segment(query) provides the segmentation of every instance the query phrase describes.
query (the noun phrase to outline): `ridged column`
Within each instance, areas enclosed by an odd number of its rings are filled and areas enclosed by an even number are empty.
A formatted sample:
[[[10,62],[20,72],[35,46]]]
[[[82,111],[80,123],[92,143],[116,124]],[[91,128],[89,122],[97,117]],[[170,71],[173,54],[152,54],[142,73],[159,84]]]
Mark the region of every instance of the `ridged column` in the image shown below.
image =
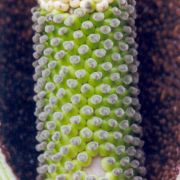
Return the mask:
[[[39,7],[32,9],[34,23],[33,28],[36,32],[33,38],[34,43],[34,62],[35,72],[34,77],[36,84],[34,89],[36,93],[34,98],[36,102],[37,130],[37,139],[39,143],[35,149],[42,152],[38,158],[39,162],[39,166],[37,170],[39,174],[38,179],[57,180],[124,180],[129,179],[138,180],[142,180],[145,173],[144,162],[144,155],[142,150],[143,142],[141,139],[142,133],[142,128],[140,127],[141,119],[139,112],[140,105],[137,97],[139,93],[137,85],[138,81],[138,67],[139,63],[136,58],[137,53],[135,39],[136,35],[135,20],[135,0],[105,1],[100,1],[96,2],[91,0],[87,1],[82,0],[77,6],[72,5],[72,1],[56,1],[61,3],[54,6],[53,1],[49,6],[45,6],[42,2]]]

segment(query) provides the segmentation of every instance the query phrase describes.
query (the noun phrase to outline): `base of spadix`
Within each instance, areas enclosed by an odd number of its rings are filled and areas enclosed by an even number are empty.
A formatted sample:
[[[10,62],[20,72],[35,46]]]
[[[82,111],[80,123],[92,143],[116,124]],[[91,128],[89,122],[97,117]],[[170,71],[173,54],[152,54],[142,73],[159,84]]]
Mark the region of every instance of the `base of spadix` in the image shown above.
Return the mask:
[[[5,157],[2,152],[0,148],[0,180],[17,180],[17,179],[13,173],[11,169],[7,163]]]
[[[84,168],[84,170],[86,173],[86,174],[90,175],[94,175],[98,177],[103,177],[105,176],[105,172],[102,167],[101,164],[102,158],[97,156],[98,157],[95,157],[93,158],[91,163],[88,167]]]

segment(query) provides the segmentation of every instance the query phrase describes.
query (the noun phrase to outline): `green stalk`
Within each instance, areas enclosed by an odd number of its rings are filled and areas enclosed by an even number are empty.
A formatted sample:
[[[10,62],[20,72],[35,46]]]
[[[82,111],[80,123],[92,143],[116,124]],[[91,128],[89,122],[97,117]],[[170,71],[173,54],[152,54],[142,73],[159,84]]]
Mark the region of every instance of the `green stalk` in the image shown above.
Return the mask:
[[[11,169],[7,163],[5,157],[2,152],[0,148],[0,180],[15,180],[17,179],[13,173]]]
[[[106,0],[104,4],[97,4],[92,0],[80,3],[80,7],[67,9],[69,6],[67,2],[65,8],[47,8],[46,10],[41,7],[37,7],[32,10],[34,23],[33,28],[36,33],[33,38],[35,51],[34,56],[36,60],[33,64],[35,68],[35,72],[34,77],[36,84],[34,89],[36,93],[34,98],[36,102],[37,130],[37,139],[39,143],[36,148],[42,154],[38,157],[39,165],[37,169],[39,175],[38,179],[55,180],[124,180],[128,179],[137,180],[143,180],[145,175],[144,160],[144,155],[142,150],[143,142],[141,139],[142,133],[142,128],[140,127],[141,119],[139,112],[140,105],[137,97],[139,92],[137,85],[138,81],[138,74],[137,69],[139,64],[136,58],[137,53],[135,39],[136,35],[135,30],[135,0],[115,0],[108,5]]]

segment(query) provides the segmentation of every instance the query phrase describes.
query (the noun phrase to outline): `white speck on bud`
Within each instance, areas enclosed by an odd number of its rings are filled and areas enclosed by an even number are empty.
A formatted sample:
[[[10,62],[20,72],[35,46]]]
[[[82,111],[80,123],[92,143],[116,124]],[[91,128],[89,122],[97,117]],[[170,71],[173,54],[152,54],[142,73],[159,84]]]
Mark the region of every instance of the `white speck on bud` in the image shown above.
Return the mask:
[[[119,168],[115,168],[116,169],[113,169],[112,173],[114,174],[112,175],[118,176],[123,173],[123,170]]]
[[[118,41],[122,39],[123,38],[123,34],[120,32],[115,32],[114,35],[114,39]]]
[[[108,138],[109,134],[108,132],[103,130],[101,130],[97,131],[97,133],[98,137],[102,140],[104,140]]]
[[[54,155],[50,158],[54,161],[58,161],[61,160],[62,156],[62,154],[60,153],[58,153]]]
[[[45,174],[47,171],[47,167],[49,166],[46,165],[42,165],[44,166],[41,166],[37,168],[37,172],[40,174]]]
[[[116,93],[121,95],[125,93],[126,91],[125,87],[123,86],[118,86],[116,89]]]
[[[104,0],[102,0],[102,1],[96,4],[96,10],[100,12],[102,12],[108,9],[109,6],[108,1]]]
[[[69,5],[70,3],[70,7],[74,8],[78,8],[80,5],[80,0],[70,0]]]
[[[80,145],[82,141],[80,137],[73,137],[71,140],[71,144],[75,146],[79,146]]]
[[[78,64],[80,61],[80,56],[74,55],[70,57],[70,63],[73,64]]]
[[[62,36],[66,34],[68,31],[69,30],[65,27],[61,27],[58,31],[58,34]]]
[[[62,106],[62,111],[67,112],[67,113],[71,111],[73,107],[71,103],[67,103]]]
[[[89,51],[89,47],[88,46],[84,44],[85,45],[81,45],[78,49],[78,52],[80,55],[84,55],[85,54]]]
[[[59,83],[63,81],[63,77],[59,75],[55,75],[53,78],[53,80],[55,83]]]
[[[99,147],[99,144],[96,142],[92,142],[94,141],[90,142],[87,146],[89,149],[94,151],[95,150]]]
[[[128,157],[124,157],[120,160],[120,164],[123,166],[125,166],[129,164],[130,162],[130,158]]]
[[[77,84],[77,80],[73,79],[68,79],[66,82],[66,83],[69,88],[76,88],[78,83]]]
[[[52,151],[54,149],[55,145],[55,143],[50,141],[47,145],[47,150]]]
[[[56,123],[52,121],[48,121],[50,122],[47,122],[47,129],[50,130],[54,130],[56,127]]]
[[[105,149],[108,151],[112,151],[111,152],[115,150],[115,148],[114,144],[110,143],[106,143],[105,145]]]
[[[120,20],[116,18],[112,19],[110,21],[110,26],[114,28],[118,27],[120,24]]]
[[[95,95],[91,97],[91,102],[94,104],[98,104],[102,102],[102,96],[98,95]]]
[[[64,24],[67,26],[72,26],[73,25],[75,20],[72,16],[69,16],[65,19]]]
[[[113,53],[111,56],[112,60],[115,61],[119,61],[121,59],[121,55],[118,53]]]
[[[50,42],[51,46],[58,46],[60,43],[60,39],[58,38],[52,38]]]
[[[86,71],[84,70],[77,70],[75,73],[76,77],[79,79],[85,77],[86,73]]]
[[[48,69],[46,69],[42,71],[42,77],[45,78],[49,76],[50,74],[50,70]]]
[[[52,48],[46,48],[43,52],[45,56],[48,56],[52,54],[53,50]]]
[[[125,113],[123,109],[121,108],[119,108],[115,110],[115,113],[117,117],[122,117],[124,114]]]
[[[55,54],[55,59],[58,60],[62,59],[65,55],[66,54],[64,50],[62,50],[58,52]]]
[[[121,145],[117,147],[115,151],[116,151],[116,154],[120,155],[125,152],[125,146],[123,145]]]
[[[111,90],[111,86],[107,84],[103,84],[100,86],[102,93],[106,94],[110,92]]]
[[[72,127],[68,125],[65,125],[61,126],[62,135],[63,134],[68,135],[68,133],[69,135],[72,129],[70,128]]]
[[[73,163],[70,161],[66,161],[64,166],[65,170],[70,171],[71,171],[74,167]]]
[[[63,174],[56,176],[56,180],[66,180],[66,176]]]
[[[94,54],[99,58],[103,58],[106,54],[106,50],[104,49],[98,49],[94,51]]]
[[[113,45],[113,41],[109,39],[108,39],[106,40],[105,40],[103,44],[105,49],[108,50],[112,49]]]
[[[82,97],[78,94],[74,95],[71,97],[71,102],[74,104],[76,104],[80,102],[81,98]]]
[[[116,128],[118,124],[118,122],[114,119],[109,119],[108,122],[109,127],[114,128]]]
[[[86,21],[82,23],[82,28],[87,29],[91,29],[93,27],[93,23],[90,21]]]
[[[66,93],[66,91],[62,88],[60,88],[57,93],[56,95],[58,98],[62,98]]]
[[[64,15],[60,14],[57,14],[53,16],[53,20],[55,23],[59,23],[63,22],[64,18]]]
[[[53,119],[56,120],[62,120],[63,116],[64,115],[60,112],[55,112],[53,115]]]
[[[79,171],[78,171],[74,173],[73,176],[73,180],[81,180],[83,176],[81,172]]]
[[[93,117],[92,121],[94,125],[98,127],[99,126],[102,124],[103,120],[101,118],[97,117]]]
[[[90,76],[92,79],[99,80],[102,78],[102,72],[93,72]]]
[[[85,106],[84,107],[83,106],[81,110],[84,114],[88,115],[91,115],[93,112],[93,108],[89,106]]]
[[[74,14],[78,16],[78,17],[82,17],[86,15],[84,14],[86,14],[84,9],[80,8],[78,8],[74,10]]]
[[[82,137],[87,138],[91,138],[93,134],[91,130],[88,128],[83,128],[80,132],[80,135],[81,133]]]
[[[121,72],[127,72],[128,70],[128,66],[125,64],[121,64],[120,66],[119,64],[118,70]]]
[[[81,117],[79,116],[73,116],[70,118],[70,122],[73,124],[79,124],[81,121]]]
[[[56,170],[56,165],[52,164],[48,166],[48,172],[50,173],[54,173]]]
[[[90,57],[87,61],[89,67],[94,68],[98,65],[97,64],[96,60],[95,60],[91,58]]]
[[[104,34],[108,34],[112,31],[111,30],[110,26],[104,25],[106,26],[101,26],[100,28],[100,32]]]
[[[88,159],[88,154],[84,152],[80,153],[79,153],[77,157],[78,161],[82,162],[86,162]]]
[[[123,130],[127,129],[128,127],[129,129],[129,121],[127,120],[123,120],[122,122],[121,120],[119,127]]]
[[[52,136],[52,140],[55,141],[59,140],[60,136],[60,132],[55,132]]]
[[[115,94],[113,94],[109,96],[108,99],[108,103],[113,104],[115,104],[118,100],[118,96]]]
[[[90,89],[91,88],[89,84],[87,82],[85,85],[84,83],[81,87],[81,92],[84,93],[88,92]]]
[[[47,84],[46,82],[45,89],[48,91],[53,91],[55,89],[55,85],[53,83],[49,82]]]
[[[110,75],[110,79],[113,81],[117,81],[120,80],[120,74],[118,73],[113,73]]]
[[[92,12],[94,9],[93,5],[93,1],[89,0],[84,0],[80,2],[80,7],[86,11],[88,12]]]
[[[103,116],[106,116],[110,114],[110,108],[108,107],[102,107],[98,110],[100,110],[100,114]]]
[[[66,145],[67,146],[62,146],[60,149],[60,153],[62,153],[62,155],[66,155],[70,152],[69,151],[70,148]]]
[[[53,25],[46,25],[45,27],[45,31],[46,33],[50,33],[54,31],[54,29],[55,29]]]
[[[48,63],[48,68],[50,69],[54,69],[56,67],[57,63],[56,61],[52,61]]]
[[[74,46],[74,42],[72,41],[65,41],[63,44],[64,49],[68,51],[71,51],[72,50]]]
[[[115,7],[113,7],[112,10],[113,14],[118,17],[120,17],[121,13],[121,10],[119,8]]]
[[[108,62],[104,63],[100,66],[104,69],[102,70],[109,71],[112,69],[112,63]]]
[[[98,34],[90,34],[88,37],[91,42],[94,43],[98,43],[100,40],[100,35]]]
[[[100,21],[104,20],[104,13],[100,12],[97,12],[93,14],[92,18],[96,21]]]
[[[74,39],[79,39],[83,37],[83,32],[79,30],[74,32],[73,31],[73,35]]]

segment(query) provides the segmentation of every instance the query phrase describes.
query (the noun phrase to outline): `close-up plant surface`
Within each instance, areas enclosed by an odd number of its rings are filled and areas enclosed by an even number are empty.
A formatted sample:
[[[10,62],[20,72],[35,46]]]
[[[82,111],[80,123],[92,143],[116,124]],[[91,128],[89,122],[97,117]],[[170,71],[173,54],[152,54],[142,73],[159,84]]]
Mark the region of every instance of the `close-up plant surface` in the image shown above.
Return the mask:
[[[37,139],[39,143],[35,148],[42,153],[38,156],[39,166],[37,169],[39,176],[43,179],[115,179],[142,179],[145,174],[144,161],[144,155],[141,149],[143,142],[140,138],[142,134],[142,130],[139,124],[141,121],[141,117],[139,113],[139,102],[137,98],[138,92],[137,86],[138,78],[137,70],[138,66],[138,62],[136,59],[136,44],[134,40],[136,36],[135,29],[135,1],[126,2],[122,1],[117,2],[113,1],[108,4],[101,2],[96,4],[92,1],[81,1],[79,6],[75,6],[70,2],[70,9],[65,8],[68,3],[61,7],[43,7],[43,0],[40,8],[34,9],[32,18],[34,22],[33,28],[36,32],[33,38],[35,52],[34,56],[36,60],[34,63],[35,71],[34,78],[36,82],[35,87],[36,94],[34,98],[36,102],[37,129],[38,129]],[[93,168],[93,161],[95,161],[96,167],[96,172]]]
[[[180,35],[179,18],[180,15],[179,10],[180,3],[178,0],[164,1],[156,0],[150,1],[136,0],[136,11],[137,13],[136,26],[132,29],[137,32],[137,36],[136,41],[138,45],[138,61],[140,62],[139,71],[139,85],[140,93],[139,98],[141,105],[143,136],[145,157],[146,157],[145,165],[147,173],[146,178],[151,180],[172,180],[178,178],[180,153],[179,145],[180,141],[179,136],[179,89],[179,53],[180,49],[179,44]],[[38,153],[35,149],[36,143],[36,127],[37,123],[34,115],[35,107],[33,100],[34,93],[33,70],[32,63],[35,61],[33,55],[33,44],[32,37],[34,33],[32,29],[33,23],[31,19],[31,8],[37,6],[37,3],[33,1],[0,1],[0,30],[1,34],[0,39],[0,74],[1,86],[0,95],[0,143],[2,151],[6,158],[9,165],[18,179],[26,180],[31,179],[36,179],[37,175],[36,169],[38,165],[37,157]],[[119,108],[123,107],[121,103],[121,98],[119,98]],[[105,96],[101,95],[103,102],[107,99]],[[103,42],[97,46],[103,48]],[[109,106],[110,111],[116,106]],[[109,21],[103,21],[107,26]],[[113,153],[109,153],[108,156],[113,156]],[[112,143],[110,138],[107,143]],[[113,40],[111,35],[108,39]],[[127,169],[122,167],[123,172]],[[96,107],[100,108],[102,106],[94,106]],[[110,129],[106,129],[108,133]],[[122,29],[122,24],[119,29]],[[7,172],[10,172],[7,167]],[[91,46],[89,48],[96,48]],[[72,52],[68,55],[71,56]]]

